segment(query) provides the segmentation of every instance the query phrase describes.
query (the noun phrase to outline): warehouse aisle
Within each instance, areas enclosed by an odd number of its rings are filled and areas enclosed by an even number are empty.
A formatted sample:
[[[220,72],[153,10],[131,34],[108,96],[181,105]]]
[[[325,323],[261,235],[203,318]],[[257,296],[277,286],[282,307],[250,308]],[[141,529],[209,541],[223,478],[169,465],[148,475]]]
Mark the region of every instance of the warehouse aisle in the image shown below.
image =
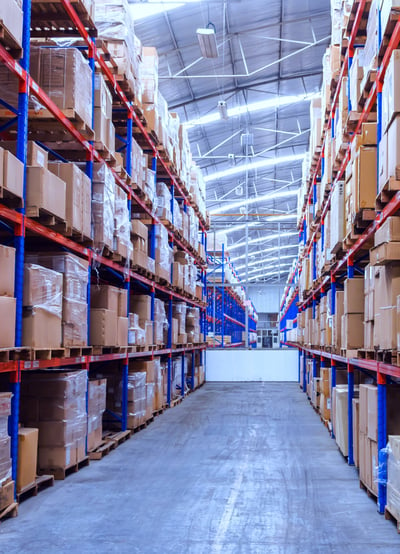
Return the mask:
[[[18,518],[0,525],[0,552],[17,553],[108,552],[150,554],[204,554],[213,553],[234,554],[385,553],[400,552],[400,539],[393,525],[377,514],[374,504],[359,488],[354,469],[348,467],[297,385],[272,383],[224,384],[208,384],[176,408],[167,412],[144,431],[136,435],[100,462],[92,462],[90,466],[23,504]]]

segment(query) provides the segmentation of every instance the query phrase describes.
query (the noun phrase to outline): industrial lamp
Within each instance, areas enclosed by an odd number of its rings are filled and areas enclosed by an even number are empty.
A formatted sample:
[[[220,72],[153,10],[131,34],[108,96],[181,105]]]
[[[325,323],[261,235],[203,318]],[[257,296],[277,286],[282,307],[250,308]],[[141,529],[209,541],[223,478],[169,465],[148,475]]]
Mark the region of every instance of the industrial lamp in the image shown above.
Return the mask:
[[[215,27],[212,23],[208,23],[207,28],[201,28],[197,29],[197,35],[202,55],[205,58],[218,58],[218,52]]]

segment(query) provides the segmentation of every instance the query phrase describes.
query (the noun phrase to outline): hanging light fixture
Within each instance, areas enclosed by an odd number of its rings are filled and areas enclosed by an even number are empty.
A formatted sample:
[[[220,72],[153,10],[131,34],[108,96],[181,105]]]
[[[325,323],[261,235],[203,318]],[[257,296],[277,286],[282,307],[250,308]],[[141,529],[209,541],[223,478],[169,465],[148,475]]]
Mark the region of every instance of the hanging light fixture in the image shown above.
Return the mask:
[[[220,119],[224,120],[228,120],[229,118],[227,106],[227,102],[222,100],[218,102],[218,107],[219,115]]]
[[[216,30],[214,25],[210,21],[206,28],[200,28],[196,31],[202,55],[205,58],[218,58],[218,52],[216,36]]]

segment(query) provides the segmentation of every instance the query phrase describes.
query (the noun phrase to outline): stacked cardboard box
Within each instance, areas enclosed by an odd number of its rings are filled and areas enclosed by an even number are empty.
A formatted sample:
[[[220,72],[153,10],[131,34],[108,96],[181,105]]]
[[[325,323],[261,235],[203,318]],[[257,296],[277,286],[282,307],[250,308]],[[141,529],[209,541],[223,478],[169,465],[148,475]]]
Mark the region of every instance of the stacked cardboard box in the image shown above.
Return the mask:
[[[364,313],[364,280],[361,278],[353,278],[345,280],[344,287],[344,312],[341,323],[342,327],[341,332],[342,339],[341,344],[341,349],[352,350],[357,349],[363,346],[364,333],[363,329]]]
[[[63,274],[62,315],[62,345],[66,347],[83,346],[87,345],[87,295],[88,273],[88,262],[70,253],[51,253],[32,254],[26,254],[26,262],[40,265],[57,272]]]
[[[155,247],[155,274],[169,283],[171,282],[171,266],[173,258],[173,251],[169,245],[167,229],[162,225],[154,225]]]
[[[11,479],[12,472],[10,452],[11,448],[11,440],[8,431],[8,419],[11,414],[11,402],[12,394],[7,392],[1,392],[0,395],[0,510],[2,510],[14,502],[14,483]]]
[[[48,170],[64,182],[66,190],[65,197],[65,220],[67,224],[67,234],[71,234],[76,233],[81,234],[85,237],[90,238],[92,233],[91,226],[91,183],[89,177],[74,163],[48,162]],[[50,179],[50,185],[52,191],[55,184],[54,179]]]
[[[77,48],[61,48],[31,47],[30,72],[32,77],[47,94],[57,107],[73,119],[78,118],[86,124],[88,128],[92,128],[92,114],[93,104],[92,100],[91,71],[88,63]]]
[[[114,217],[113,251],[120,256],[125,263],[127,268],[129,267],[131,257],[132,257],[131,229],[130,212],[128,206],[128,197],[126,192],[119,187],[116,187],[115,192]]]
[[[392,263],[374,267],[374,281],[373,285],[374,291],[374,348],[380,350],[397,350],[397,297],[400,293],[400,263]]]
[[[129,319],[127,313],[127,290],[107,285],[92,286],[91,293],[90,330],[90,344],[98,346],[126,346],[128,342],[128,335]]]
[[[391,435],[389,438],[388,459],[387,472],[387,508],[394,518],[398,521],[400,520],[400,435]]]
[[[106,409],[106,403],[107,379],[97,379],[95,380],[89,380],[88,385],[88,419],[87,448],[89,452],[97,448],[102,443],[102,432],[103,428],[102,423],[103,414]]]
[[[115,180],[113,174],[106,164],[102,163],[95,163],[93,170],[92,203],[92,222],[93,230],[92,234],[94,241],[95,248],[101,252],[106,248],[111,251],[113,250],[114,230],[114,216],[116,188]]]
[[[62,343],[62,317],[63,295],[63,274],[58,272],[36,264],[26,263],[24,266],[24,279],[23,302],[24,309],[23,318],[22,341],[25,346],[30,346],[34,348],[59,348]]]
[[[65,469],[81,461],[86,454],[87,418],[86,407],[87,371],[76,371],[66,372],[54,372],[50,375],[34,374],[25,374],[21,388],[21,405],[20,420],[24,425],[39,429],[39,440],[38,467],[39,471],[53,470],[58,468]]]
[[[129,372],[146,372],[146,386],[148,387],[146,395],[148,403],[152,399],[151,417],[153,412],[162,409],[163,403],[163,383],[160,358],[155,359],[150,361],[138,360],[131,361],[129,367]]]
[[[363,345],[364,349],[369,350],[374,349],[374,316],[375,274],[375,266],[368,265],[365,269],[364,276],[364,338]]]
[[[146,385],[146,372],[133,372],[128,374],[128,429],[135,429],[146,422],[147,399],[146,392],[147,394]]]
[[[15,345],[15,330],[16,308],[16,300],[14,297],[15,260],[15,248],[0,245],[0,348],[13,348]]]
[[[201,342],[200,333],[200,312],[198,307],[192,307],[188,306],[186,312],[186,331],[188,343],[196,344]]]
[[[102,75],[98,73],[95,76],[94,114],[94,126],[96,145],[97,150],[104,150],[104,146],[112,154],[115,150],[115,129],[112,120],[112,96]]]
[[[134,219],[131,221],[131,225],[132,255],[132,264],[134,268],[138,267],[154,273],[155,269],[155,260],[148,257],[148,227],[138,219]]]
[[[2,141],[0,144],[0,190],[3,188],[6,194],[11,194],[21,199],[23,195],[24,167],[23,165],[16,157],[16,142],[6,142]],[[30,162],[30,143],[28,143],[28,165]]]
[[[320,389],[320,413],[324,420],[329,421],[331,418],[331,401],[330,378],[330,369],[321,367],[320,372],[321,376]]]
[[[132,325],[131,329],[137,328],[136,323],[144,334],[144,346],[151,346],[154,342],[154,337],[153,324],[151,310],[151,296],[147,295],[136,295],[131,297],[131,306],[132,312],[130,325]],[[155,311],[155,303],[154,305],[154,313]]]

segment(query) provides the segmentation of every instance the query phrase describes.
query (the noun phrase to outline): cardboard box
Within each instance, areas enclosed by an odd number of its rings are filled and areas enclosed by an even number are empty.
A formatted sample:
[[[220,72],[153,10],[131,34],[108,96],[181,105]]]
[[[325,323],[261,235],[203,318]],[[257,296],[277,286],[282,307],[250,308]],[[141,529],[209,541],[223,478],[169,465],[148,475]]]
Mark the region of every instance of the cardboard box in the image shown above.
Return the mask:
[[[6,508],[11,505],[14,501],[14,491],[15,483],[14,481],[10,481],[2,485],[0,488],[0,511],[4,510]]]
[[[64,181],[59,178],[46,168],[27,166],[27,173],[26,200],[27,215],[35,216],[39,215],[39,209],[43,209],[47,213],[55,216],[64,221],[66,220],[66,185]]]
[[[379,265],[400,260],[400,242],[388,242],[381,245],[370,250],[370,263],[374,265]]]
[[[344,283],[344,314],[363,314],[364,310],[364,278],[353,278],[351,279],[346,279]]]
[[[136,295],[132,297],[132,307],[133,311],[139,315],[139,320],[142,321],[151,320],[151,297],[148,295]]]
[[[356,215],[361,209],[368,208],[375,208],[376,193],[377,157],[376,147],[370,147],[362,146],[359,150],[354,161],[353,168],[353,173],[351,183],[351,195],[352,213]]]
[[[0,2],[0,19],[9,32],[20,46],[22,46],[23,13],[20,4],[16,1],[12,0],[7,2]]]
[[[16,249],[8,246],[0,245],[0,296],[7,296],[11,297],[14,296],[14,289],[15,267],[15,255]]]
[[[383,243],[392,242],[400,242],[400,217],[393,216],[395,217],[389,217],[384,223],[376,232],[374,238],[374,246],[377,247]]]
[[[355,466],[359,468],[359,398],[352,398],[352,411],[353,433],[353,457]]]
[[[15,332],[16,310],[16,299],[4,296],[0,296],[0,348],[13,348],[15,345]]]
[[[0,155],[3,154],[3,185],[7,190],[22,199],[23,194],[24,170],[24,166],[10,151],[5,150],[1,152],[0,151]]]
[[[117,320],[117,339],[116,346],[127,346],[128,342],[128,338],[129,318],[127,317],[118,317]]]
[[[378,440],[377,415],[378,412],[377,407],[377,387],[371,386],[367,390],[368,397],[367,401],[368,411],[368,417],[367,434],[368,438],[374,441]]]
[[[63,276],[61,273],[47,268],[37,264],[25,263],[24,268],[23,307],[35,307],[46,308],[47,310],[56,314],[61,318],[62,306]]]
[[[348,389],[346,385],[335,387],[335,437],[338,446],[344,456],[348,456],[348,420],[347,411]]]
[[[386,179],[392,178],[398,180],[400,179],[400,117],[396,117],[390,125],[387,132],[387,152],[385,158],[384,158],[387,162]]]
[[[396,114],[400,112],[400,100],[396,91],[398,91],[400,86],[400,50],[394,50],[389,62],[385,77],[385,80],[382,89],[382,131],[385,132]]]
[[[112,311],[118,314],[119,304],[120,289],[116,287],[108,285],[100,285],[91,287],[91,307],[98,309],[104,309]]]
[[[87,441],[88,447],[88,452],[94,450],[101,444],[102,440],[102,426],[100,426],[95,429],[89,433],[88,434]]]
[[[131,234],[138,237],[142,238],[147,244],[148,241],[148,230],[147,226],[137,219],[133,219],[131,222]]]
[[[363,314],[346,314],[342,316],[342,348],[351,350],[354,349],[358,349],[363,347],[364,330],[363,321]]]
[[[17,481],[17,492],[21,492],[26,487],[30,485],[35,481],[37,464],[38,444],[38,428],[20,428],[18,431],[18,458]]]
[[[117,343],[117,312],[112,310],[97,308],[92,308],[90,312],[90,344],[96,346],[115,346]]]
[[[125,289],[118,289],[118,316],[120,317],[124,317],[124,318],[128,316],[128,299],[127,290]]]
[[[57,447],[40,447],[38,453],[38,467],[43,470],[43,469],[62,468],[67,468],[77,463],[77,450],[75,444],[74,443],[63,446]]]

